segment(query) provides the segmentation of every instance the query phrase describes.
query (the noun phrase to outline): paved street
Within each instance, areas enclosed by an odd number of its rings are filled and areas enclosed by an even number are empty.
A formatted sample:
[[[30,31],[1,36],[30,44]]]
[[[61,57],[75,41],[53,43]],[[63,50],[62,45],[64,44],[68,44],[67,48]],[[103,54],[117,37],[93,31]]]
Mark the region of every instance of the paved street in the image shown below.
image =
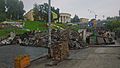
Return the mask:
[[[48,64],[50,60],[49,60],[45,58],[37,60],[32,62],[30,66],[27,68],[120,68],[120,47],[89,47],[89,48],[77,50],[71,50],[70,53],[70,57],[62,62],[61,62],[56,66],[46,66],[47,62]],[[26,54],[30,55],[31,61],[35,59],[41,57],[39,56],[43,56],[47,54],[47,49],[41,48],[30,47],[18,46],[2,46],[4,47],[0,47],[0,68],[13,68],[14,58],[19,55],[23,55]]]
[[[15,57],[22,55],[30,55],[31,61],[40,57],[43,56],[47,55],[47,51],[48,53],[47,49],[43,48],[27,47],[21,46],[12,45],[14,46],[11,45],[9,46],[4,46],[0,47],[0,68],[13,68],[14,62]]]
[[[34,62],[31,63],[31,67],[30,65],[29,68],[120,68],[120,47],[92,47],[88,48],[79,50],[71,51],[71,53],[70,57],[66,60],[62,62],[61,62],[56,66],[47,66],[44,64],[48,63],[48,60],[46,59],[38,60]]]

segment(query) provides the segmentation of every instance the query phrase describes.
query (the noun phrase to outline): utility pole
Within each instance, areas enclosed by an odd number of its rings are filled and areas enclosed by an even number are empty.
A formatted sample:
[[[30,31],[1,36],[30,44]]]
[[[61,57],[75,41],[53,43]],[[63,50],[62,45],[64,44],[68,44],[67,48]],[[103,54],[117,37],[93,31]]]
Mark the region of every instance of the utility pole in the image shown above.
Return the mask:
[[[49,8],[48,19],[49,31],[49,38],[48,47],[52,46],[51,45],[51,0],[48,0]]]
[[[52,31],[51,26],[51,0],[48,0],[49,9],[48,14],[48,33],[49,31],[48,35],[49,39],[48,37],[48,57],[51,58],[51,41],[52,43],[51,38],[51,29]]]
[[[119,18],[120,16],[120,9],[119,11]]]

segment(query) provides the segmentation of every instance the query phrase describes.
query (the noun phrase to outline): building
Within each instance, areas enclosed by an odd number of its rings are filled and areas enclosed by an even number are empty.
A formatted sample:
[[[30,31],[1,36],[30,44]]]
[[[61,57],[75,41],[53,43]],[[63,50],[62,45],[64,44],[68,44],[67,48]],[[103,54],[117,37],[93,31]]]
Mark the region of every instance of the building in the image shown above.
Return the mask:
[[[34,21],[34,16],[33,18],[34,12],[33,14],[33,9],[32,9],[29,11],[24,15],[26,21],[27,20]]]
[[[35,21],[34,14],[34,10],[32,8],[31,10],[27,12],[24,16],[25,20],[34,21]],[[51,11],[52,16],[54,20],[51,21],[58,22],[59,16],[60,15],[55,12]],[[41,18],[38,14],[39,18],[38,20],[44,21],[42,20],[47,21],[47,18]]]
[[[71,14],[67,13],[60,13],[59,22],[64,23],[71,22]]]
[[[61,13],[59,14],[60,18],[59,16],[59,22],[64,23],[71,22],[71,14],[67,13]],[[25,20],[34,21],[34,16],[33,18],[34,12],[33,14],[33,9],[32,9],[29,11],[24,15],[25,19]],[[52,13],[54,17],[55,14],[56,13]]]
[[[80,23],[88,23],[89,21],[89,19],[85,18],[80,18]]]

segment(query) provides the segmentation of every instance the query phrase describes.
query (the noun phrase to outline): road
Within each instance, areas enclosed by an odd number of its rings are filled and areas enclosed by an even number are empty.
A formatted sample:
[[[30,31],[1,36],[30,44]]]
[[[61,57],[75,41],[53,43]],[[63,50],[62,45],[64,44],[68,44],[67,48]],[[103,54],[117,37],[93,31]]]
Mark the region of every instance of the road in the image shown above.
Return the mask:
[[[31,65],[27,68],[120,68],[120,47],[91,47],[89,48],[83,49],[72,51],[70,53],[70,57],[62,62],[61,61],[58,65],[54,66],[47,66],[45,65],[49,62],[48,59],[42,59],[41,61],[41,59],[31,63]]]
[[[48,53],[47,49],[43,48],[39,48],[38,46],[38,48],[34,47],[28,47],[16,45],[7,45],[9,46],[4,46],[0,47],[0,68],[14,68],[14,60],[17,56],[26,55],[30,55],[31,61],[40,57],[47,55]]]
[[[62,62],[61,62],[56,66],[46,66],[47,62],[48,64],[50,60],[45,58],[37,60],[33,62],[31,62],[31,65],[27,68],[120,68],[120,47],[89,47],[89,48],[77,50],[71,50],[70,53],[70,57]],[[47,55],[47,49],[43,48],[30,47],[26,47],[17,45],[11,45],[9,46],[4,46],[0,47],[0,68],[13,68],[14,64],[14,61],[15,57],[19,56],[20,55],[30,55],[31,61],[42,56]]]

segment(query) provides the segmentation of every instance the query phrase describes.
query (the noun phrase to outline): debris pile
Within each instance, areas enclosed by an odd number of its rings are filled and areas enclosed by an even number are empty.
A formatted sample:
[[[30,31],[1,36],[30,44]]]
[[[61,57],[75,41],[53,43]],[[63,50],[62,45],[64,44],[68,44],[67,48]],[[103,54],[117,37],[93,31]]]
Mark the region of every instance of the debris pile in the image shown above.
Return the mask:
[[[69,55],[69,47],[67,42],[65,41],[60,41],[62,42],[58,42],[54,44],[55,45],[51,47],[51,56],[54,61],[61,61],[68,57]]]
[[[69,53],[68,39],[68,30],[64,30],[58,31],[60,30],[57,31],[53,30],[52,33],[52,38],[53,42],[52,40],[51,52],[51,56],[53,60],[57,61],[61,61],[68,57]]]
[[[87,37],[87,43],[91,45],[97,45],[106,44],[104,45],[109,44],[115,44],[115,43],[111,34],[109,31],[97,31],[96,34],[94,33],[91,35]]]
[[[11,32],[9,36],[5,38],[0,40],[0,46],[5,45],[11,45],[13,42],[16,36],[17,35],[13,32]]]
[[[88,45],[83,41],[83,37],[82,36],[84,35],[80,35],[84,33],[81,33],[83,32],[79,33],[75,31],[70,31],[69,36],[69,47],[72,49],[77,49],[84,48]]]
[[[79,35],[82,34],[75,31],[67,29],[64,30],[52,30],[51,35],[52,35],[51,39],[52,37],[52,43],[51,41],[52,45],[53,45],[58,42],[65,41],[69,42],[68,43],[69,48],[72,49],[77,49],[86,47],[86,45],[83,41],[82,38],[83,37]],[[19,43],[24,46],[28,46],[43,47],[47,47],[48,45],[48,35],[46,33],[40,32],[28,32],[30,33],[26,33],[22,35],[20,35]]]

